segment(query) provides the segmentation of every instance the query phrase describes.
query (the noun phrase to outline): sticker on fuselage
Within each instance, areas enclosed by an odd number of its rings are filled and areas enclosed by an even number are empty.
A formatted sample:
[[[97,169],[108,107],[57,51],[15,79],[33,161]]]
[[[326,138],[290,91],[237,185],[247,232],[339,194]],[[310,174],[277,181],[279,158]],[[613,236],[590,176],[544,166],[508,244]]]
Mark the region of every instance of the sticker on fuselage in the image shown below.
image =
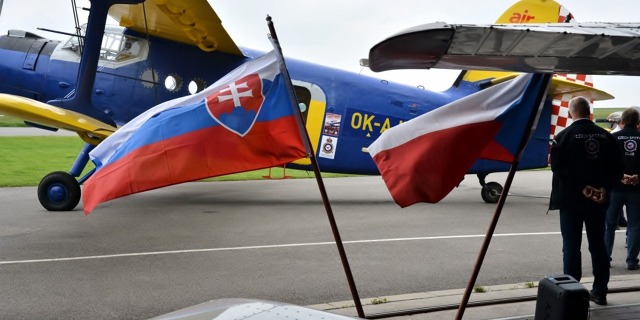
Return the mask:
[[[337,147],[338,139],[337,137],[323,135],[321,141],[321,149],[320,147],[319,157],[330,159],[334,159],[335,157],[335,152]]]
[[[325,119],[325,121],[323,129],[323,134],[325,135],[329,135],[335,137],[339,135],[341,120],[342,116],[340,114],[328,113],[327,112]]]

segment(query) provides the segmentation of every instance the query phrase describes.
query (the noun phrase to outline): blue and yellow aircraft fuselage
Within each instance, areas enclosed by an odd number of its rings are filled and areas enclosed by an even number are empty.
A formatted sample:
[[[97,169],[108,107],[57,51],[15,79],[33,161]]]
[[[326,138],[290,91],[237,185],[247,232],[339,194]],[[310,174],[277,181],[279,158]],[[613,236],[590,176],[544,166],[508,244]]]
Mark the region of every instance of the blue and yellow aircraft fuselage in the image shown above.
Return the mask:
[[[240,65],[263,53],[235,46],[221,26],[220,20],[205,0],[176,1],[156,0],[94,0],[84,36],[73,36],[66,42],[49,40],[27,32],[11,31],[0,40],[0,113],[23,118],[29,124],[43,128],[73,130],[88,143],[68,174],[58,172],[44,178],[39,187],[39,201],[49,210],[72,210],[79,201],[79,186],[87,177],[78,178],[88,161],[87,152],[117,128],[156,104],[200,91]],[[478,80],[465,73],[446,91],[434,92],[288,58],[287,66],[292,77],[307,130],[321,171],[356,174],[378,174],[378,170],[366,149],[384,130],[492,85],[503,76],[487,75]],[[519,169],[546,167],[547,163],[552,104],[548,98],[533,137],[527,145]],[[479,160],[468,173],[478,174],[485,188],[484,176],[493,172],[508,171],[510,163]],[[496,201],[501,188],[483,189],[484,201]],[[559,5],[552,1],[524,0],[518,4],[526,6],[552,3],[558,11]],[[107,12],[119,21],[122,27],[104,27]],[[309,159],[302,159],[290,166],[308,169]],[[141,8],[143,1],[149,21],[142,19]],[[527,11],[533,15],[535,7]]]

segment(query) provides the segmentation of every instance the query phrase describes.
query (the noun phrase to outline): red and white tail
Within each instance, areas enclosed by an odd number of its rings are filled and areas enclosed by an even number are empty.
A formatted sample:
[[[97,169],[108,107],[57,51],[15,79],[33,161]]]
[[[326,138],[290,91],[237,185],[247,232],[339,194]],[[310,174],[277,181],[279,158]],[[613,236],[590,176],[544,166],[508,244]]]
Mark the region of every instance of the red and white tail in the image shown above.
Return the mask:
[[[551,127],[550,134],[550,139],[556,136],[560,131],[568,126],[572,123],[568,110],[568,104],[571,99],[577,95],[570,93],[568,94],[560,94],[553,96],[552,105]],[[575,74],[554,74],[554,79],[560,79],[572,82],[593,88],[593,81],[591,75]],[[591,111],[590,119],[594,121],[593,108]],[[590,99],[590,103],[594,103],[594,99]]]

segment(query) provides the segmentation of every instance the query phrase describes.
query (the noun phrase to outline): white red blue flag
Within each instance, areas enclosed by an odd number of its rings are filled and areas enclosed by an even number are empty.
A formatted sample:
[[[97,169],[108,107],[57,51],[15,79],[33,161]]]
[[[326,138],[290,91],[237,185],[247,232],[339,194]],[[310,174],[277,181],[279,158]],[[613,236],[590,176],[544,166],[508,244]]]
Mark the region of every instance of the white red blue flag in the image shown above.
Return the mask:
[[[436,203],[444,198],[454,187],[458,185],[476,160],[483,159],[509,162],[513,160],[522,136],[528,128],[524,125],[534,109],[539,107],[535,102],[543,85],[540,77],[533,78],[533,74],[523,74],[512,80],[491,87],[453,102],[385,131],[369,148],[369,152],[378,167],[389,190],[396,203],[404,207],[420,202]]]
[[[301,130],[283,78],[276,53],[272,51],[237,68],[209,87],[197,94],[166,102],[154,107],[132,120],[98,145],[89,155],[98,170],[84,183],[83,198],[84,210],[87,214],[102,202],[135,193],[194,180],[280,165],[306,157],[308,153],[301,137]]]

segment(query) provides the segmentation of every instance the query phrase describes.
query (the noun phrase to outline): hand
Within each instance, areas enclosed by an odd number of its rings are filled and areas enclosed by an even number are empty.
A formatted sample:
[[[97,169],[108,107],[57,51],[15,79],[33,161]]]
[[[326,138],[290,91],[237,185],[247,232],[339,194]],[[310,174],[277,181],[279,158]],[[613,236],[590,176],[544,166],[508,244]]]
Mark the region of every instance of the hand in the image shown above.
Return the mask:
[[[589,185],[588,185],[584,187],[582,191],[583,195],[588,198],[591,198],[595,190],[595,188]]]
[[[595,202],[600,204],[605,203],[607,199],[606,194],[606,189],[602,188],[597,189],[589,185],[588,185],[583,188],[582,192],[585,197]]]
[[[603,188],[598,188],[600,189],[595,189],[590,199],[595,202],[599,204],[602,204],[606,202],[607,198],[607,194],[605,189]]]
[[[639,182],[639,180],[638,175],[630,175],[624,174],[622,179],[621,182],[626,185],[632,185],[634,186],[638,184]]]

